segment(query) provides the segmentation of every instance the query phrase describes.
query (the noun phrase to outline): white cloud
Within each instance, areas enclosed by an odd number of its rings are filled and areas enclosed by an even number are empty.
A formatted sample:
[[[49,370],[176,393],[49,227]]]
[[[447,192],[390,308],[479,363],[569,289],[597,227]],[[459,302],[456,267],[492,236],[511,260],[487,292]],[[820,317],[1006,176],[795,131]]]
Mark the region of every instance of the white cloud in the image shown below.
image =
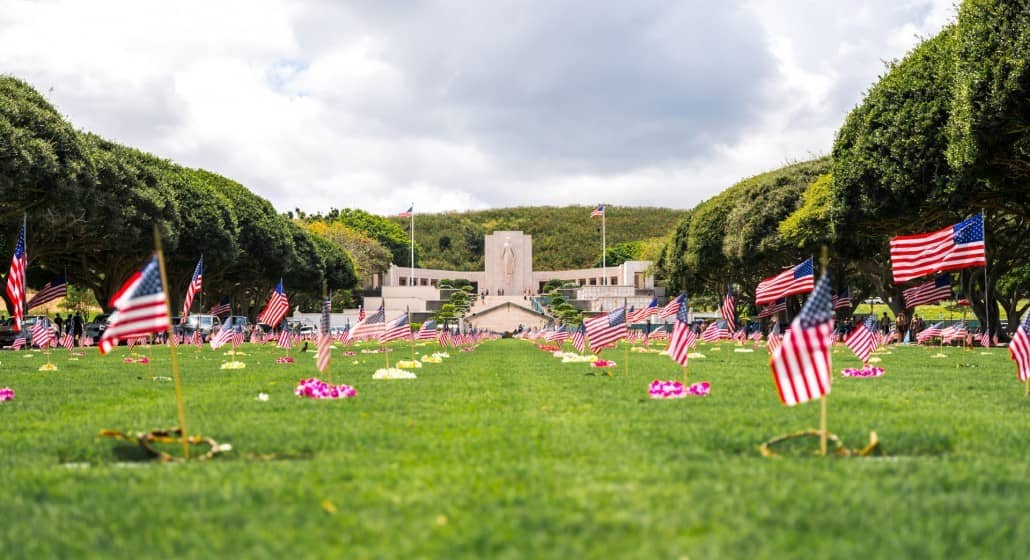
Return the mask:
[[[0,72],[23,77],[51,99],[76,126],[191,166],[208,168],[242,182],[282,210],[357,207],[392,215],[414,202],[419,212],[534,204],[598,203],[690,207],[741,178],[831,149],[834,131],[883,69],[881,61],[902,56],[922,36],[931,36],[953,16],[950,0],[879,1],[858,3],[758,0],[719,8],[707,1],[626,3],[600,12],[589,2],[363,4],[263,2],[93,2],[0,0]]]

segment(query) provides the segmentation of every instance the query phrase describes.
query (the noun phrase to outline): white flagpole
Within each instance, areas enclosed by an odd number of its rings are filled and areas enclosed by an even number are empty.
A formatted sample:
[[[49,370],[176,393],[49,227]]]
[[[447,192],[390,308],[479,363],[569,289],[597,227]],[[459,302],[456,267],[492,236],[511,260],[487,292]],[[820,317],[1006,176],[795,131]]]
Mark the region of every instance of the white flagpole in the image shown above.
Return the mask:
[[[409,275],[409,286],[413,286],[414,251],[414,204],[412,203],[411,209],[410,224],[411,242],[410,240]]]
[[[608,280],[606,270],[606,209],[607,211],[606,205],[602,204],[602,274],[603,272],[602,285],[605,286],[608,284]]]

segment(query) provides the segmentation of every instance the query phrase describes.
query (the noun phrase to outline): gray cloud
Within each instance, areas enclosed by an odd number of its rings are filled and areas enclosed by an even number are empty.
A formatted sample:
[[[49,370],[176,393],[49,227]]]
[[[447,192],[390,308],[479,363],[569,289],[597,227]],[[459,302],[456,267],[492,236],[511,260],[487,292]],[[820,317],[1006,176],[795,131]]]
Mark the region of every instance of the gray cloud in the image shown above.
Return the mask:
[[[54,86],[53,100],[76,125],[191,166],[205,167],[237,179],[283,209],[357,206],[389,214],[413,202],[424,211],[523,204],[598,203],[691,206],[738,179],[830,148],[834,130],[883,68],[882,60],[901,56],[923,35],[932,35],[948,20],[950,0],[881,1],[858,3],[756,0],[722,5],[703,1],[599,4],[585,1],[296,3],[231,1],[212,6],[191,0],[174,6],[127,1],[98,5],[0,0],[0,71],[24,77],[42,91]]]

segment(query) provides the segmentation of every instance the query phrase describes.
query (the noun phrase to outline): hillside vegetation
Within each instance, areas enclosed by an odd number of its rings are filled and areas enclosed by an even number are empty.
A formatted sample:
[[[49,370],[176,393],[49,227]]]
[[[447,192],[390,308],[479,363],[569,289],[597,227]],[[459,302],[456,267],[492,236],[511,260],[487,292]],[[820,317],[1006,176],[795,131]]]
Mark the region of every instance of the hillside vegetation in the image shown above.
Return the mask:
[[[590,218],[593,207],[583,206],[507,208],[477,211],[415,214],[415,237],[419,250],[418,264],[423,267],[459,270],[483,270],[483,236],[499,230],[519,230],[533,237],[534,268],[538,270],[554,270],[591,267],[599,262],[601,253],[601,217]],[[653,207],[622,207],[609,205],[606,209],[607,243],[609,247],[625,243],[640,242],[634,258],[656,258],[656,253],[647,249],[657,244],[646,242],[666,237],[677,222],[687,215],[687,211]],[[407,229],[409,220],[396,218],[397,222]]]

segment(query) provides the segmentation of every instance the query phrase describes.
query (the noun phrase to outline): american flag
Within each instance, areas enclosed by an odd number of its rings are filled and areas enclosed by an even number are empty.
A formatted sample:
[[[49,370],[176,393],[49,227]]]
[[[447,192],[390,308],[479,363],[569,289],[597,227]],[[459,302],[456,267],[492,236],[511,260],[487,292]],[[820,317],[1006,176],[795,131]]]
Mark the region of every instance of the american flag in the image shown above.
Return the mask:
[[[75,346],[75,341],[73,335],[70,333],[66,333],[61,340],[61,346],[71,351]]]
[[[747,337],[751,340],[755,342],[760,342],[762,339],[762,334],[761,330],[756,330]]]
[[[211,307],[209,314],[216,315],[220,315],[227,314],[231,312],[230,298],[225,295],[219,303]]]
[[[234,349],[238,347],[243,344],[244,340],[244,333],[242,327],[237,326],[233,328],[233,333],[231,341]]]
[[[757,318],[763,318],[772,316],[777,313],[786,311],[787,307],[785,298],[780,298],[771,304],[764,307],[757,316]]]
[[[12,316],[14,320],[13,325],[15,332],[20,332],[24,315],[25,277],[27,265],[27,259],[25,247],[25,227],[24,223],[18,237],[9,272],[6,281],[6,293],[13,308]]]
[[[280,280],[273,291],[264,309],[257,318],[257,322],[272,326],[278,325],[285,316],[289,309],[289,305],[287,297],[283,291],[282,280]]]
[[[561,325],[554,329],[547,332],[544,339],[549,342],[556,342],[560,345],[564,343],[564,341],[570,338],[570,334],[565,326]]]
[[[405,338],[409,338],[411,334],[409,316],[407,312],[401,315],[387,324],[378,338],[378,342],[382,344],[390,341]]]
[[[985,330],[981,335],[980,339],[980,343],[983,347],[987,348],[991,346],[991,341],[989,331]]]
[[[571,340],[573,345],[577,350],[578,352],[583,353],[585,349],[586,345],[585,332],[585,327],[582,323],[572,334]]]
[[[732,290],[732,286],[730,286],[720,309],[721,317],[727,322],[728,329],[732,331],[736,329],[736,314],[734,306],[734,299]]]
[[[233,336],[233,330],[229,325],[228,321],[221,324],[222,325],[217,333],[210,337],[209,344],[212,349],[216,350],[223,345],[231,341]]]
[[[180,320],[180,324],[185,324],[191,309],[194,296],[201,291],[202,281],[203,257],[201,256],[196,266],[190,282],[188,286],[184,301]]]
[[[917,342],[921,343],[936,337],[941,337],[943,331],[942,322],[938,322],[923,330],[917,334]]]
[[[665,340],[669,338],[669,334],[664,325],[659,325],[651,331],[647,335],[649,339],[660,340]]]
[[[832,301],[833,310],[851,308],[852,306],[852,301],[849,294],[849,290],[846,288],[832,295],[831,301]]]
[[[111,300],[111,304],[115,309],[109,319],[109,325],[100,340],[99,347],[101,354],[105,354],[122,339],[141,336],[166,330],[171,326],[167,298],[161,282],[160,266],[155,255],[142,269],[129,278]]]
[[[263,341],[263,337],[261,331],[262,330],[255,325],[251,332],[251,335],[249,341],[252,344],[261,344]]]
[[[944,339],[944,343],[949,343],[956,340],[964,341],[968,333],[968,329],[964,323],[960,323],[952,326],[951,331],[948,336]]]
[[[898,332],[895,324],[891,324],[889,328],[888,332],[886,336],[886,343],[888,344],[892,342],[900,342],[902,335]]]
[[[85,335],[82,339],[81,346],[88,347],[93,346],[94,342],[92,337],[86,336]]]
[[[629,323],[640,323],[645,321],[650,317],[658,313],[659,311],[657,297],[653,297],[647,306],[629,314]]]
[[[596,209],[591,212],[590,217],[604,216],[605,214],[605,205],[601,203]]]
[[[366,315],[364,308],[362,303],[359,307],[357,319],[359,322],[365,319]]]
[[[718,320],[713,322],[701,333],[701,341],[708,343],[716,342],[722,339],[730,337],[730,332],[727,324],[725,320]]]
[[[621,307],[609,313],[601,315],[595,318],[585,321],[585,329],[591,351],[596,354],[606,345],[627,337],[626,312],[626,307]]]
[[[902,291],[906,308],[913,308],[919,305],[932,304],[947,299],[951,298],[951,290],[952,284],[950,274],[943,274],[934,280]]]
[[[771,370],[782,404],[792,406],[825,396],[830,390],[830,362],[833,331],[833,313],[830,301],[830,278],[824,273],[810,297],[792,323],[780,346],[773,354],[771,360]]]
[[[767,346],[770,353],[774,354],[777,349],[781,346],[782,342],[782,335],[781,335],[779,323],[775,322],[767,337]]]
[[[29,330],[32,341],[33,344],[42,349],[50,346],[54,339],[54,332],[48,321],[36,321]]]
[[[330,331],[330,318],[331,300],[327,297],[323,302],[322,306],[317,345],[317,368],[320,373],[324,373],[329,367],[331,356],[331,349],[332,337]]]
[[[292,338],[290,333],[288,329],[282,329],[278,336],[277,343],[279,347],[284,349],[288,349],[292,348]]]
[[[786,296],[812,292],[814,285],[814,273],[813,262],[810,258],[800,264],[773,277],[768,278],[760,282],[756,291],[756,304],[763,304],[773,302]]]
[[[361,340],[367,338],[376,338],[383,332],[385,324],[385,311],[381,305],[376,313],[368,316],[358,322],[351,330],[349,334],[349,340]]]
[[[733,332],[732,339],[739,344],[743,344],[747,340],[746,331],[744,327],[742,327]]]
[[[986,265],[984,238],[984,226],[982,213],[951,226],[929,233],[894,237],[890,243],[890,256],[893,272],[893,279],[896,284],[938,272]]]
[[[668,302],[661,310],[658,314],[658,317],[663,319],[664,318],[671,317],[677,315],[680,303],[680,299],[681,298],[677,297]]]
[[[445,328],[446,329],[442,330],[438,337],[438,341],[441,347],[453,347],[454,345],[451,332]]]
[[[26,345],[26,337],[22,334],[17,336],[14,340],[12,344],[12,350],[18,350]]]
[[[682,299],[669,346],[666,352],[674,361],[682,366],[686,367],[688,362],[688,355],[691,348],[696,344],[697,338],[687,316],[686,293],[678,297]]]
[[[848,336],[845,343],[863,363],[867,363],[872,352],[878,345],[877,329],[875,316],[870,315],[862,322],[858,323]]]
[[[418,332],[416,333],[415,340],[436,340],[436,323],[432,320],[428,320],[422,324]]]
[[[413,215],[413,205],[412,205],[405,211],[401,212],[397,214],[397,217],[404,218],[411,218]]]
[[[28,310],[42,305],[49,302],[67,296],[67,283],[65,274],[56,277],[48,283],[28,301],[25,307]]]
[[[1030,315],[1028,313],[1016,330],[1009,344],[1009,350],[1013,360],[1017,362],[1017,371],[1020,382],[1026,383],[1027,379],[1030,378]]]
[[[194,330],[191,336],[191,342],[198,348],[202,347],[203,342],[201,332],[200,334],[199,330]]]

